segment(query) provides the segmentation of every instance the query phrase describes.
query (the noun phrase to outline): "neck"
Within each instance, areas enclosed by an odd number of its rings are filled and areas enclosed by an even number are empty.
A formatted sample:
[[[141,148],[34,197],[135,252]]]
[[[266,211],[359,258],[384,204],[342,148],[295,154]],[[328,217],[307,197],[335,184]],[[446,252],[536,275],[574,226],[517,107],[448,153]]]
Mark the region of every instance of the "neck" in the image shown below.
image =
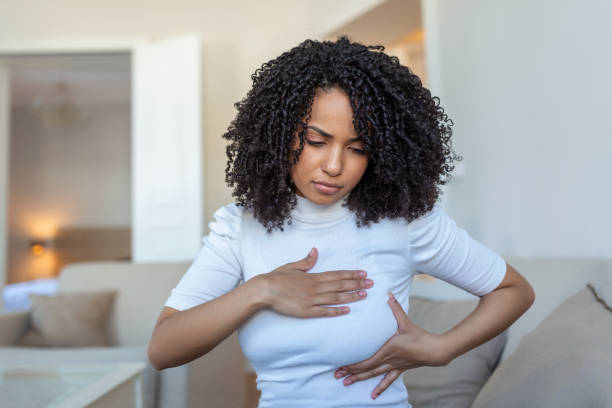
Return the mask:
[[[292,218],[301,221],[312,223],[322,223],[338,219],[350,214],[350,210],[343,205],[347,202],[345,197],[333,203],[324,205],[315,203],[304,197],[296,196],[297,200],[297,204],[292,213]]]

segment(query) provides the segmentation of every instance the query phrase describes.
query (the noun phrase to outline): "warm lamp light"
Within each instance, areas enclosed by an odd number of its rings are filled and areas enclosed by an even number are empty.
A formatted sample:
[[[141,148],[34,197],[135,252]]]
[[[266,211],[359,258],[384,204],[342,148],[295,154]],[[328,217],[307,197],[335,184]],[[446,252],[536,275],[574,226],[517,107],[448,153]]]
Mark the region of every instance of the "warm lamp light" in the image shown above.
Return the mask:
[[[46,246],[45,242],[41,241],[33,241],[30,243],[31,253],[36,257],[38,257],[43,255],[45,251],[46,247]]]

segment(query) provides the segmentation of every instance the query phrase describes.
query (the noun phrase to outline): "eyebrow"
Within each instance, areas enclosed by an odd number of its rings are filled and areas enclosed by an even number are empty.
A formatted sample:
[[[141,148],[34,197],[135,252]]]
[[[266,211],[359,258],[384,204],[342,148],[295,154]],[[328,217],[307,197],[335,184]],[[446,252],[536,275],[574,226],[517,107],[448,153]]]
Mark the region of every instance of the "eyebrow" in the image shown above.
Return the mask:
[[[327,138],[333,138],[333,135],[315,126],[311,125],[306,125],[305,128],[314,130],[315,131],[319,133],[323,136]],[[357,138],[353,138],[348,141],[349,142],[361,141],[363,139],[360,137],[355,137]]]

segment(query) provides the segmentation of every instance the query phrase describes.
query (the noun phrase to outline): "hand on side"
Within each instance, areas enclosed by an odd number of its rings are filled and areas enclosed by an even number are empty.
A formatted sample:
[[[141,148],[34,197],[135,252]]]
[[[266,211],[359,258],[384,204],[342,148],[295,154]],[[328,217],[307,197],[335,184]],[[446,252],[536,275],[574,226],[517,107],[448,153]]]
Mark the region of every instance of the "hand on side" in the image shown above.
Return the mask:
[[[495,337],[504,331],[530,307],[535,298],[535,293],[527,281],[510,265],[506,264],[506,274],[496,289],[481,297],[475,310],[451,329],[442,334],[430,333],[411,322],[399,303],[390,295],[389,304],[398,324],[398,330],[373,356],[361,362],[341,367],[335,371],[335,378],[344,378],[343,383],[347,385],[375,376],[384,374],[383,378],[370,395],[375,398],[406,370],[422,366],[441,366],[449,364],[453,359]]]
[[[333,307],[333,305],[346,304],[364,299],[367,295],[366,290],[373,286],[373,282],[367,278],[367,272],[360,270],[340,270],[311,274],[307,273],[316,263],[318,255],[317,249],[313,248],[309,254],[304,259],[286,264],[268,273],[257,276],[249,281],[259,294],[263,307],[269,308],[279,313],[295,317],[305,318],[318,317],[329,317],[343,315],[350,311],[349,306]]]
[[[439,351],[444,349],[441,344],[442,339],[440,335],[430,333],[411,322],[403,309],[391,293],[389,299],[389,304],[398,324],[398,330],[376,353],[369,358],[357,363],[338,368],[335,373],[335,377],[339,379],[344,377],[343,384],[347,386],[356,382],[384,374],[383,378],[372,392],[371,397],[374,399],[384,391],[396,379],[406,370],[422,366],[440,366],[448,364],[448,359]]]

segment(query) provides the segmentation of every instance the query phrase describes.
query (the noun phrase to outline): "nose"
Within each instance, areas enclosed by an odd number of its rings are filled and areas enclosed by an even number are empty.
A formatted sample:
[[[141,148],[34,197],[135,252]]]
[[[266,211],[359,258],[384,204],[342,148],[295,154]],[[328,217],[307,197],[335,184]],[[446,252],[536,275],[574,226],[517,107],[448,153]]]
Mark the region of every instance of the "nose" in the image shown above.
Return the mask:
[[[342,174],[343,168],[343,163],[342,148],[334,148],[330,149],[323,162],[322,169],[325,173],[331,177],[336,177]]]

